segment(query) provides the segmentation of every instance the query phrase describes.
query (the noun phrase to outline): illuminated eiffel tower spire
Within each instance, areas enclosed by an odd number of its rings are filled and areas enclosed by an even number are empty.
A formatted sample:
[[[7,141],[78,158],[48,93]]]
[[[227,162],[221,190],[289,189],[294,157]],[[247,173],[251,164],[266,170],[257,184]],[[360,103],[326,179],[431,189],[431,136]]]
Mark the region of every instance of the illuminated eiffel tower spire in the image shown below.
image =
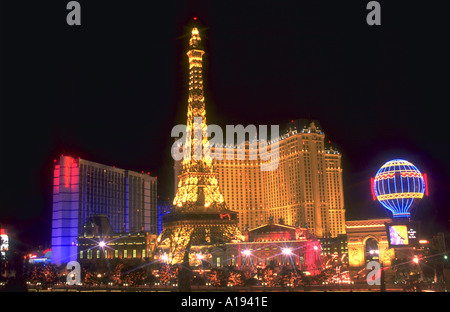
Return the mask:
[[[206,118],[205,101],[203,87],[203,75],[202,58],[205,52],[202,47],[201,39],[198,28],[194,27],[192,30],[187,55],[189,58],[189,84],[186,139],[183,152],[184,154],[177,192],[173,202],[176,209],[181,210],[221,210],[226,209],[223,195],[220,193],[217,179],[216,179],[211,158],[208,153],[205,155],[204,151],[208,151],[210,147],[208,140]]]
[[[160,259],[172,264],[181,263],[194,256],[197,251],[204,253],[212,250],[218,246],[223,246],[227,243],[242,240],[242,235],[237,226],[238,221],[237,212],[228,210],[223,197],[219,190],[218,182],[215,176],[212,160],[204,151],[209,149],[207,134],[205,103],[203,89],[202,57],[205,53],[202,48],[200,35],[197,27],[192,29],[187,55],[189,59],[189,90],[186,133],[181,172],[176,195],[173,204],[175,209],[162,217],[162,225],[163,229],[157,240],[157,253]]]

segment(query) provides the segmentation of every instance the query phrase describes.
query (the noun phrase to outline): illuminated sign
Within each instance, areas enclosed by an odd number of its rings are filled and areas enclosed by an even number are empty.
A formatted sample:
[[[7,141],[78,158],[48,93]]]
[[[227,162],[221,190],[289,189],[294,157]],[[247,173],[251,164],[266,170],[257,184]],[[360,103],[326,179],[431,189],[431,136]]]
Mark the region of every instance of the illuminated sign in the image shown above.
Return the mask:
[[[409,245],[408,234],[408,230],[406,226],[404,225],[396,225],[394,226],[389,226],[389,237],[390,237],[389,241],[391,245]]]
[[[388,224],[386,224],[387,229],[388,239],[390,248],[395,247],[407,247],[418,243],[418,228],[416,223],[409,222]]]
[[[5,257],[6,251],[8,251],[9,245],[9,240],[8,235],[7,235],[5,230],[3,229],[2,228],[0,233],[1,241],[1,247],[0,245],[1,255]]]
[[[426,186],[426,179],[416,166],[408,161],[400,159],[395,159],[384,164],[378,171],[374,179],[371,179],[372,195],[387,209],[392,212],[394,218],[410,218],[410,210],[414,207],[414,203],[423,198],[424,194],[429,192]]]

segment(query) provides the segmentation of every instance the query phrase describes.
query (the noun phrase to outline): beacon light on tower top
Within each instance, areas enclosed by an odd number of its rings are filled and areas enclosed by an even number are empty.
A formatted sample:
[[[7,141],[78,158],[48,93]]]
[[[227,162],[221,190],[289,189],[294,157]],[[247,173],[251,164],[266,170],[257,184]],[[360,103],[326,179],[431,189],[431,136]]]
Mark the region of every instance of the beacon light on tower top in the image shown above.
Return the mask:
[[[191,36],[189,43],[190,47],[197,48],[199,47],[201,39],[198,28],[195,27],[192,29]]]
[[[374,179],[372,179],[372,192],[375,198],[387,209],[392,212],[394,218],[410,218],[410,211],[413,207],[413,204],[423,197],[426,190],[426,182],[421,172],[411,162],[400,159],[394,159],[384,164],[378,171]]]

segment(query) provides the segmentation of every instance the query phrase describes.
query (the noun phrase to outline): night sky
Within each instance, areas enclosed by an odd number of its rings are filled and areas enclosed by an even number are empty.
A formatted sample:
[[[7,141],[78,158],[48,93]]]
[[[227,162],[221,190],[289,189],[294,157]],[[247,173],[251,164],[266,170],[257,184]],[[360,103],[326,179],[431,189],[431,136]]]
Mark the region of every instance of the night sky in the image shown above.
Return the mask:
[[[159,197],[173,197],[173,175],[170,148],[173,141],[170,134],[173,125],[185,123],[187,107],[187,84],[188,72],[186,50],[193,16],[197,16],[206,53],[204,59],[204,74],[207,120],[210,125],[284,124],[292,119],[307,118],[320,120],[327,140],[331,140],[343,155],[345,209],[347,220],[391,216],[378,202],[371,201],[370,179],[386,161],[396,158],[406,158],[428,175],[430,195],[419,203],[414,217],[422,220],[422,229],[426,234],[449,228],[448,181],[450,175],[449,146],[447,142],[449,91],[448,8],[409,1],[380,1],[382,26],[367,26],[367,1],[204,1],[97,1],[80,1],[82,26],[68,26],[66,22],[66,1],[12,1],[1,6],[1,86],[0,221],[14,228],[20,238],[29,245],[49,244],[51,235],[52,173],[54,159],[63,154],[136,171],[145,170],[158,177]]]

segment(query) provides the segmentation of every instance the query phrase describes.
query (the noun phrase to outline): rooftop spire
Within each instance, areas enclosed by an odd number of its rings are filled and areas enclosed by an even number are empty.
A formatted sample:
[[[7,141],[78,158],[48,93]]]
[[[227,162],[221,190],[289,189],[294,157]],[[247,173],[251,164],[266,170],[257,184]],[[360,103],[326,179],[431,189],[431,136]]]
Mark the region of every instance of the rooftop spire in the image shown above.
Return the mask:
[[[191,36],[189,43],[190,48],[200,48],[201,42],[201,38],[199,34],[199,31],[197,27],[195,27],[192,29]]]

